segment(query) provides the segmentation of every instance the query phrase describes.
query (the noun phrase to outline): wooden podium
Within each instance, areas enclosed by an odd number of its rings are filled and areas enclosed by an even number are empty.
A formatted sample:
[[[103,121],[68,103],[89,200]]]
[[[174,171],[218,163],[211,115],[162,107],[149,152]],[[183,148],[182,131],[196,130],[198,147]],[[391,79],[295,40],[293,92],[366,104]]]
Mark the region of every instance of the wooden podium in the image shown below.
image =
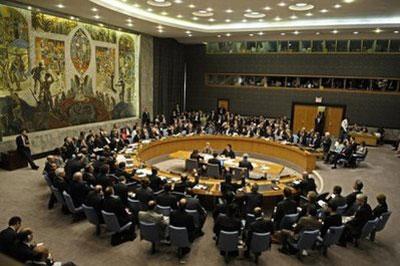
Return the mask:
[[[28,162],[15,150],[11,150],[13,151],[8,151],[7,153],[3,153],[1,154],[1,158],[0,167],[2,168],[10,171],[15,170],[20,168],[24,168],[28,166]]]

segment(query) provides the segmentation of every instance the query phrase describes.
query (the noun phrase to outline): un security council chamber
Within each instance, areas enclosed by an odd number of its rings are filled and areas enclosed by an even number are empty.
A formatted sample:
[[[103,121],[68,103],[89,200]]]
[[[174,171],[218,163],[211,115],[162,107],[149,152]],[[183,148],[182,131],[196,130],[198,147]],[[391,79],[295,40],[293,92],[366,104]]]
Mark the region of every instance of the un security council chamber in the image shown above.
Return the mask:
[[[172,266],[183,264],[196,266],[243,265],[331,265],[390,266],[400,264],[399,196],[400,186],[400,0],[30,0],[1,0],[0,5],[0,265],[91,266]]]

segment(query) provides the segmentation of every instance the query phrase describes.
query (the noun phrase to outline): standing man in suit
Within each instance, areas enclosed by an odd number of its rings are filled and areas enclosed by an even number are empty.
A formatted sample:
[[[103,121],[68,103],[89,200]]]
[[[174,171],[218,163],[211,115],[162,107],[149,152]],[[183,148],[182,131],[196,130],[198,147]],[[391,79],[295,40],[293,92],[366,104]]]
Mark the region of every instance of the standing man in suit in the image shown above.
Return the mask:
[[[324,130],[325,123],[325,119],[324,112],[319,112],[316,118],[315,119],[315,129],[314,127],[315,132],[317,132],[321,135],[323,134]]]
[[[19,134],[16,139],[17,151],[23,158],[27,160],[32,169],[36,170],[40,167],[35,164],[33,159],[31,155],[30,143],[29,138],[27,134],[27,130],[22,128],[20,136]]]
[[[248,160],[249,156],[246,152],[243,156],[243,158],[239,163],[239,167],[243,168],[247,168],[248,171],[252,171],[253,170],[253,166],[251,162]]]
[[[142,126],[143,126],[150,123],[151,118],[150,117],[150,113],[148,112],[146,107],[145,107],[142,114]]]
[[[4,254],[9,255],[11,254],[11,250],[17,239],[17,234],[21,226],[22,219],[17,216],[11,217],[8,223],[8,227],[0,232],[0,252]]]

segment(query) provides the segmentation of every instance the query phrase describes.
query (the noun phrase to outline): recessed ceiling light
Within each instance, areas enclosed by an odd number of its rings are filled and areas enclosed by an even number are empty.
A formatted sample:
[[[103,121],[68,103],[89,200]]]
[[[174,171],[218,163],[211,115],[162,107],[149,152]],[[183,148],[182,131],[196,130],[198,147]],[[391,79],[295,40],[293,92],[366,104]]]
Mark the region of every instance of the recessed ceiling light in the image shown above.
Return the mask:
[[[321,13],[326,13],[330,10],[324,9],[320,10]]]
[[[261,18],[266,16],[265,14],[255,11],[251,11],[253,12],[248,12],[244,14],[245,17],[252,18]]]
[[[168,14],[166,11],[164,11],[160,13],[165,16],[165,15],[169,15]]]
[[[188,34],[188,37],[192,37],[192,34]]]
[[[314,8],[314,5],[309,4],[305,3],[297,3],[293,5],[290,5],[288,8],[293,11],[306,11],[310,10]]]
[[[74,16],[70,16],[70,19],[73,20],[76,18]]]
[[[179,15],[178,13],[177,18],[182,18],[183,17],[180,13]]]
[[[92,16],[96,19],[97,19],[97,20],[101,18],[97,13],[96,15]]]
[[[247,9],[246,8],[245,12],[249,13],[253,11],[251,9]]]
[[[219,38],[221,38],[221,35],[219,34],[216,36]]]
[[[278,6],[282,7],[286,6],[286,3],[285,2],[281,2],[277,4],[279,5]]]
[[[338,30],[334,30],[332,31],[331,32],[331,33],[336,34],[340,33],[339,32]]]
[[[182,0],[174,0],[174,3],[181,4],[182,2]]]
[[[56,6],[61,9],[66,7],[62,4],[57,4]]]
[[[317,32],[314,34],[319,35],[320,35],[320,32]]]
[[[28,10],[32,10],[32,7],[30,6],[27,7]]]
[[[187,31],[184,33],[188,34],[191,34],[191,31]]]
[[[260,19],[257,21],[262,22],[264,21],[264,19]]]
[[[284,32],[280,33],[281,36],[285,36],[286,34],[287,33],[282,33]]]
[[[191,4],[187,7],[194,9],[193,8],[197,7],[195,5]]]
[[[295,31],[292,33],[296,35],[300,34],[300,32],[296,30],[297,31]]]
[[[260,35],[260,36],[264,35],[264,32],[259,32],[258,35]]]
[[[129,18],[125,20],[128,22],[132,22],[132,20],[133,19]]]
[[[309,17],[314,15],[312,14],[314,13],[309,12],[309,13],[304,14]]]
[[[192,17],[193,20],[198,20],[198,18],[196,17]]]
[[[209,7],[205,9],[209,12],[212,12],[213,10],[213,8]]]
[[[134,6],[135,7],[139,8],[140,6],[140,4],[135,3]]]
[[[208,19],[209,22],[214,22],[216,20],[213,18]]]
[[[127,26],[132,27],[133,27],[133,24],[132,23],[128,23]]]
[[[116,30],[120,31],[123,29],[119,28]]]
[[[209,17],[214,15],[215,14],[206,10],[199,10],[197,11],[192,12],[192,13],[194,16],[205,17]]]
[[[160,1],[162,0],[148,0],[146,3],[149,5],[159,7],[169,7],[173,4],[171,2],[164,0]]]
[[[226,19],[226,20],[224,21],[228,23],[232,21],[230,19]]]
[[[242,22],[245,23],[247,22],[247,19],[243,19]]]
[[[293,20],[299,18],[295,15],[293,15],[289,18]]]
[[[224,34],[228,37],[230,37],[232,35],[229,33]]]
[[[282,19],[278,16],[273,19],[276,21],[281,21]]]
[[[252,33],[250,33],[249,36],[253,37],[255,35]]]
[[[263,9],[267,11],[271,10],[271,7],[267,6],[263,8]]]
[[[343,0],[343,2],[348,3],[352,3],[356,0]]]
[[[396,30],[395,29],[394,34],[398,34],[399,32],[400,31]]]
[[[358,31],[354,31],[353,34],[358,35],[360,33]]]
[[[164,31],[161,29],[158,30],[159,33],[163,33]]]
[[[228,9],[224,11],[227,13],[231,13],[235,12],[231,9]]]
[[[101,23],[97,24],[101,27],[104,27],[104,24]]]
[[[158,25],[157,27],[158,29],[162,29],[165,28],[161,25]]]
[[[383,30],[379,28],[378,28],[373,31],[376,33],[381,33]]]
[[[99,10],[95,7],[94,7],[90,9],[92,10],[90,11],[96,12]]]
[[[342,7],[343,6],[339,4],[335,4],[334,7],[334,8],[338,9]]]
[[[152,12],[154,10],[150,8],[147,9],[148,12]]]

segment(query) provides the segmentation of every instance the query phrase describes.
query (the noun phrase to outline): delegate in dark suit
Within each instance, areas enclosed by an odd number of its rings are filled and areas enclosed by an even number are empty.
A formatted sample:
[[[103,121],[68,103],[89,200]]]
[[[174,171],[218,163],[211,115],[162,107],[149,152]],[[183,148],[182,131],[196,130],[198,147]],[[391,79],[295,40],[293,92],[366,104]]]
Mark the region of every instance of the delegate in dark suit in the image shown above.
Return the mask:
[[[0,252],[5,254],[10,255],[11,251],[11,249],[15,243],[17,239],[17,233],[13,228],[9,227],[0,232]]]
[[[103,205],[103,209],[104,211],[114,213],[116,216],[121,227],[122,226],[123,226],[132,220],[129,214],[125,211],[125,206],[119,197],[112,195],[111,196],[107,196],[104,198]]]
[[[24,158],[27,160],[32,169],[37,169],[39,168],[34,162],[31,155],[30,142],[25,130],[22,130],[21,134],[17,136],[16,141],[17,148],[17,152]]]
[[[185,227],[187,230],[190,242],[193,242],[195,229],[194,221],[193,217],[186,213],[184,209],[180,208],[170,213],[170,225],[177,227]]]
[[[73,201],[75,207],[78,208],[83,204],[90,190],[88,186],[84,183],[82,182],[72,181],[72,182],[69,188],[69,193]]]
[[[289,198],[285,198],[277,204],[276,209],[274,216],[274,222],[276,227],[279,228],[280,226],[281,221],[284,216],[288,214],[293,214],[297,212],[297,205],[295,201]]]

